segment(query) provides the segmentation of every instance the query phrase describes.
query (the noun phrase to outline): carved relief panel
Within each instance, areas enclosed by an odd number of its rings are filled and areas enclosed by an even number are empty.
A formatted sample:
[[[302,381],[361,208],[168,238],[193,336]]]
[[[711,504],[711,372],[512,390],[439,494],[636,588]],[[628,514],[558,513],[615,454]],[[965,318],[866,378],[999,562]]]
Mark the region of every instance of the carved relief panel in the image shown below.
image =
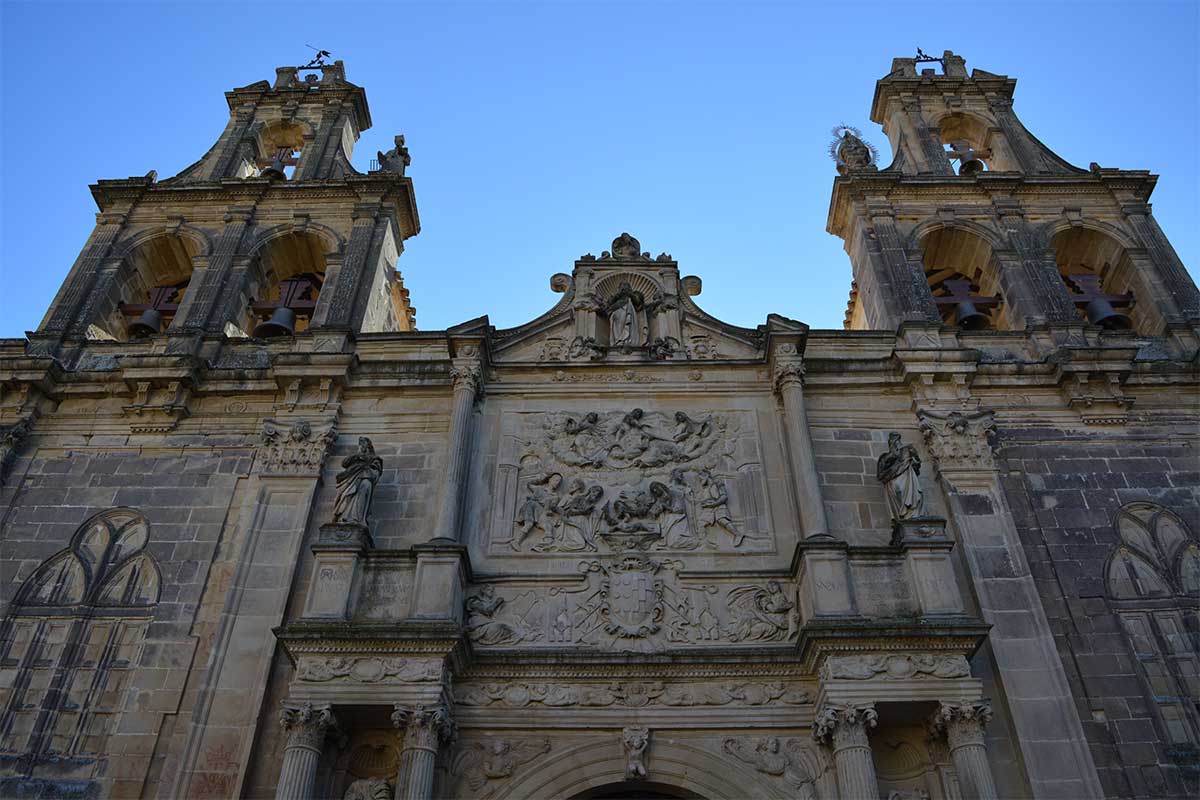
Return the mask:
[[[488,547],[492,555],[649,552],[773,552],[758,434],[753,416],[745,412],[629,409],[625,410],[503,414],[501,420],[499,451],[495,470]]]

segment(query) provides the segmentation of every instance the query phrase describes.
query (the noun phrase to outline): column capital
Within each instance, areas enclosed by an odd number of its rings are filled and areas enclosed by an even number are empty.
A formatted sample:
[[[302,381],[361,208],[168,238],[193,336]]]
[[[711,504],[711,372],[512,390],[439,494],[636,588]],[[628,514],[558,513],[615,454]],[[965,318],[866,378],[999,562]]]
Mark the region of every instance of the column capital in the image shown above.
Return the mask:
[[[920,428],[940,473],[961,471],[990,470],[994,469],[994,458],[988,435],[995,430],[994,413],[987,408],[967,412],[953,411],[949,412],[919,411]]]
[[[286,748],[300,747],[320,752],[327,731],[337,724],[330,704],[298,703],[283,701],[280,715],[280,723],[288,735]]]
[[[870,730],[877,725],[878,715],[873,704],[848,704],[846,705],[827,705],[818,712],[813,723],[813,739],[819,743],[830,745],[835,752],[851,747],[869,747],[868,735]]]
[[[394,726],[405,731],[403,749],[422,749],[435,752],[440,744],[447,742],[454,738],[456,730],[448,707],[442,703],[428,706],[419,704],[411,706],[395,703],[391,719]]]
[[[929,720],[930,731],[936,737],[946,737],[951,752],[963,746],[984,746],[984,727],[992,720],[993,713],[989,702],[950,702],[942,701]]]
[[[327,450],[336,437],[337,419],[328,420],[286,419],[281,420],[271,419],[264,420],[261,432],[262,445],[260,449],[260,474],[317,475],[321,470]]]
[[[467,391],[473,396],[478,395],[483,387],[482,364],[478,358],[458,358],[453,360],[449,374],[453,384],[454,392]]]

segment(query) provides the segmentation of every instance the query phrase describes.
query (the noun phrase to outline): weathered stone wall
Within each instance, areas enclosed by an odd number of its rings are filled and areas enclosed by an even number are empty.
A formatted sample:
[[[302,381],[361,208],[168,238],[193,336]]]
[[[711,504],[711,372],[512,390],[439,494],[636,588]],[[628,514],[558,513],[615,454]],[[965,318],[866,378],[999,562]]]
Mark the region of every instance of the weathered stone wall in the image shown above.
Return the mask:
[[[1200,751],[1194,743],[1171,742],[1145,674],[1149,655],[1136,651],[1117,614],[1120,603],[1109,599],[1105,578],[1110,558],[1121,541],[1115,525],[1119,509],[1131,503],[1152,502],[1179,516],[1193,532],[1200,531],[1200,439],[1193,430],[1133,427],[1084,433],[1050,428],[1001,428],[1000,462],[1005,474],[1004,485],[1107,797],[1194,797],[1200,790]],[[1199,635],[1195,598],[1178,602],[1190,611],[1190,642],[1179,642],[1195,654]],[[1151,601],[1150,606],[1171,607],[1165,598]]]

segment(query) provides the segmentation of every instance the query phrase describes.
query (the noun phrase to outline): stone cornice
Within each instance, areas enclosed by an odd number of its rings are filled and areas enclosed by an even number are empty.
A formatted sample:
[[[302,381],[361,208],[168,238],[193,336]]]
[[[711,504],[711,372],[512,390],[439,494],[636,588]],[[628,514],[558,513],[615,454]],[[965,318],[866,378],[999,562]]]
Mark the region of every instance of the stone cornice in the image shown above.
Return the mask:
[[[954,616],[943,618],[931,617],[880,621],[849,618],[810,621],[801,629],[797,647],[804,671],[816,675],[830,655],[858,655],[872,653],[927,653],[956,654],[969,658],[983,642],[991,626],[971,617]]]

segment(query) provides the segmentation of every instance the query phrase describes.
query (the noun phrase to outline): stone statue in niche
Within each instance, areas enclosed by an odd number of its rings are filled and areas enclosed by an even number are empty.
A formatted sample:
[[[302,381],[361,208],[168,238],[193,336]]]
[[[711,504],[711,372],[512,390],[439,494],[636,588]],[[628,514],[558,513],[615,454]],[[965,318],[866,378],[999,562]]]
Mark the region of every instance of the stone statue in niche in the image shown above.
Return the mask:
[[[625,776],[627,780],[641,780],[647,778],[647,770],[645,762],[646,751],[649,744],[650,732],[648,727],[625,727],[622,732],[622,744],[626,759],[626,765]]]
[[[887,451],[880,456],[877,463],[877,479],[884,484],[889,508],[894,522],[922,517],[924,502],[920,479],[921,460],[915,448],[911,445],[902,443],[901,435],[897,432],[890,432]]]
[[[542,633],[536,628],[527,626],[523,619],[500,617],[501,611],[506,603],[504,599],[496,596],[494,586],[485,583],[479,590],[479,594],[469,597],[464,604],[467,616],[466,631],[471,640],[480,644],[493,645],[515,644],[522,641],[532,641],[538,639]],[[534,613],[538,607],[536,603],[525,616]]]
[[[633,289],[629,281],[622,281],[615,294],[605,306],[609,324],[609,346],[627,352],[644,345],[648,331],[641,318],[644,314],[645,300],[642,293]]]
[[[357,451],[343,460],[342,465],[343,469],[336,477],[337,494],[333,514],[333,522],[337,524],[367,527],[367,518],[375,486],[382,474],[382,459],[376,455],[371,440],[366,437],[359,437]]]
[[[728,594],[728,602],[731,609],[736,611],[736,619],[729,633],[730,639],[735,642],[758,641],[777,641],[790,640],[799,629],[799,614],[796,604],[784,591],[780,583],[772,580],[765,585],[750,585],[731,589]]]

